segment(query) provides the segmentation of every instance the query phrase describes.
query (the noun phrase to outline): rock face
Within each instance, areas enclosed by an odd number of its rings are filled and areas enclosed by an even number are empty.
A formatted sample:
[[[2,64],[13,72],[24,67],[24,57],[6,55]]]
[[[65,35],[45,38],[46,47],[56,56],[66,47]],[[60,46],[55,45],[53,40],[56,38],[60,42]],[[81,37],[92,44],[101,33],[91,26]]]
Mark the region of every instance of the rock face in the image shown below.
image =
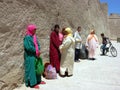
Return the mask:
[[[109,23],[110,33],[111,39],[117,40],[115,39],[120,38],[120,15],[118,14],[111,14],[109,17]]]
[[[70,27],[75,31],[78,26],[82,26],[82,31],[81,33],[84,43],[86,38],[89,33],[89,30],[93,28],[96,30],[96,34],[100,37],[100,32],[109,33],[108,27],[107,10],[107,6],[106,4],[102,4],[97,0],[0,0],[0,73],[0,90],[11,90],[23,82],[23,77],[24,73],[23,65],[24,61],[23,56],[23,38],[25,34],[25,30],[26,26],[30,23],[32,23],[36,24],[38,28],[37,33],[38,38],[41,44],[41,49],[43,60],[49,60],[49,35],[51,31],[50,31],[54,24],[58,24],[62,27]]]

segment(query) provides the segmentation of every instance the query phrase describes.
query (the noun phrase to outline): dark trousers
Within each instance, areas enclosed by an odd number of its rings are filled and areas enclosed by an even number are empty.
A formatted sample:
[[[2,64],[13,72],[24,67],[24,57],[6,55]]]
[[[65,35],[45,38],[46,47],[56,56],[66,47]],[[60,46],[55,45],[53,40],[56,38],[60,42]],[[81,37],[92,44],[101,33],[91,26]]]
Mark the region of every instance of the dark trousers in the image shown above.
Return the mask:
[[[80,57],[80,49],[75,49],[75,59],[73,60],[77,61],[78,61],[78,60]]]
[[[105,55],[106,44],[103,44],[102,47],[103,51],[102,52],[103,55]]]

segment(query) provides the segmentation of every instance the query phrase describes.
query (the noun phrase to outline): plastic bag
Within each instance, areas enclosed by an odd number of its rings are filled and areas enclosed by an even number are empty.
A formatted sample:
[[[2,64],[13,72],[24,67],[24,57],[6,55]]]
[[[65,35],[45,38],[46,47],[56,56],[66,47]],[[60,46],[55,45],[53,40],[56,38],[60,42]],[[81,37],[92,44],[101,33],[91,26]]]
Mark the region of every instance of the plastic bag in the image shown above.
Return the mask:
[[[35,71],[37,75],[39,75],[43,74],[44,70],[44,67],[43,62],[41,57],[37,58],[36,57],[35,64]]]

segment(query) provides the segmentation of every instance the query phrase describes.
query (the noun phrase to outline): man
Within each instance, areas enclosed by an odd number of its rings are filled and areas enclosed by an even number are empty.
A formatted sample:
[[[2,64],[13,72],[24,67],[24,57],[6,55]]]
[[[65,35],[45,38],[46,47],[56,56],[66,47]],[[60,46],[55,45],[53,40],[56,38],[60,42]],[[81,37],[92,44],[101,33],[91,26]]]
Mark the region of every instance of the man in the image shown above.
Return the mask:
[[[102,48],[103,50],[101,55],[105,55],[105,51],[107,43],[107,39],[104,35],[104,33],[101,33],[102,41],[102,45],[103,43]]]
[[[59,29],[60,29],[59,25],[56,24],[54,27],[54,29],[51,33],[50,38],[50,52],[49,50],[50,56],[50,60],[51,66],[52,64],[54,68],[55,67],[57,72],[59,73],[60,69],[60,54],[59,47],[61,43],[61,41],[59,39]]]
[[[81,43],[82,40],[80,35],[81,27],[80,26],[76,29],[78,30],[74,33],[75,45],[75,62],[80,62],[79,59],[80,55]]]

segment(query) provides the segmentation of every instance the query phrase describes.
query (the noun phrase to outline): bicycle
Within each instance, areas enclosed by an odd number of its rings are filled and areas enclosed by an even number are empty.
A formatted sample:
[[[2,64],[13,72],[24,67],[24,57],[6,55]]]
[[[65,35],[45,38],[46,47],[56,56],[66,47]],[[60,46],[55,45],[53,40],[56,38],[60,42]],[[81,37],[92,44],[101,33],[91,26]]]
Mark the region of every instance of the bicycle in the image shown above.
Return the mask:
[[[116,57],[117,55],[117,51],[115,47],[113,45],[109,39],[107,39],[107,43],[108,42],[105,49],[105,56],[109,51],[113,57]],[[101,44],[100,50],[102,53],[103,49],[102,46]]]

